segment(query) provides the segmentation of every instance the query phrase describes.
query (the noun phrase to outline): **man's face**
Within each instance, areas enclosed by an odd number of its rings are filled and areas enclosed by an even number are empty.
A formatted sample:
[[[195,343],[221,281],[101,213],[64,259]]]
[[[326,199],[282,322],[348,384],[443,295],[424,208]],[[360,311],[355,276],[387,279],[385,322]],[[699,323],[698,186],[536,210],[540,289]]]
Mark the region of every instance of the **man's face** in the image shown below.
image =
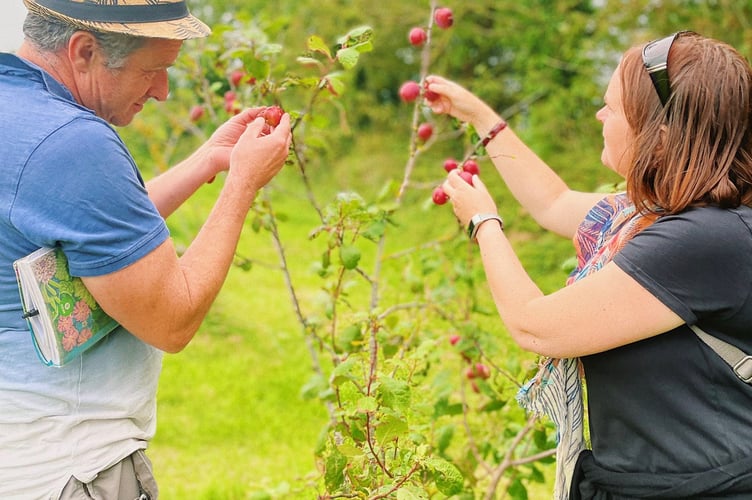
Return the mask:
[[[92,68],[78,83],[82,104],[95,111],[96,115],[116,126],[124,126],[129,124],[137,113],[141,111],[145,103],[151,98],[162,101],[167,98],[169,88],[167,70],[175,62],[182,44],[181,40],[149,39],[144,45],[130,54],[120,68],[110,69],[105,66],[105,60],[103,52],[98,48]]]

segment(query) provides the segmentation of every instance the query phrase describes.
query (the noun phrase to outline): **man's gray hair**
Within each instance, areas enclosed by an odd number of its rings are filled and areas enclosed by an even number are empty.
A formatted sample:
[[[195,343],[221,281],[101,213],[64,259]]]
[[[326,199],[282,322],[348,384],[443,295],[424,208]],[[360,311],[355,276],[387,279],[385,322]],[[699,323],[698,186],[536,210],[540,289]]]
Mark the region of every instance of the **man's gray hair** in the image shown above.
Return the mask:
[[[23,30],[25,37],[39,49],[45,52],[54,52],[66,46],[72,35],[78,31],[82,31],[81,28],[58,19],[29,12],[24,21]],[[127,57],[133,52],[143,46],[147,39],[119,33],[89,31],[97,40],[105,56],[106,66],[110,69],[118,69],[123,66]]]

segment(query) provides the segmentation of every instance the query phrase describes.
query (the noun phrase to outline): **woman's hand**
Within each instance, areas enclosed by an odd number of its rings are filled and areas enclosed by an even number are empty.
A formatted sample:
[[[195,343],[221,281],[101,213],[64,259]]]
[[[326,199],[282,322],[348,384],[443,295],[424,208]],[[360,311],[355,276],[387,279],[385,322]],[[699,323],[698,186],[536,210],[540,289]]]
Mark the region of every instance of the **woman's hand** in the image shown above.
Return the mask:
[[[425,100],[435,114],[448,114],[464,122],[472,124],[482,136],[500,120],[498,115],[483,101],[468,90],[454,82],[436,75],[426,77],[427,90],[438,95],[437,99]]]
[[[468,183],[459,175],[459,171],[455,169],[448,174],[447,178],[442,187],[448,196],[452,204],[455,215],[463,226],[467,227],[472,217],[477,214],[482,213],[486,213],[497,214],[497,209],[496,204],[486,187],[477,175],[472,176],[473,186]]]

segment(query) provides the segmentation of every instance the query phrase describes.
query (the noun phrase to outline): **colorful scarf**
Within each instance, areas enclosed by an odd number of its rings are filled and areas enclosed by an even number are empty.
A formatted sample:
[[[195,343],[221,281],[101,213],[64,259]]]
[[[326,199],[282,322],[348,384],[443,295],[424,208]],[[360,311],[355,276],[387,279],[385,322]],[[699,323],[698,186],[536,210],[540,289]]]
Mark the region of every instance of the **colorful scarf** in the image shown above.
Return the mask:
[[[566,500],[569,494],[571,478],[578,455],[586,448],[583,430],[584,411],[583,406],[583,370],[579,358],[565,359],[543,358],[537,374],[520,389],[517,396],[518,404],[537,415],[547,415],[557,427],[557,458],[554,496],[555,500]],[[653,222],[654,218],[638,213],[624,192],[607,196],[593,207],[582,222],[573,240],[577,255],[577,265],[567,280],[567,286],[597,271],[612,260],[613,256],[636,234]]]

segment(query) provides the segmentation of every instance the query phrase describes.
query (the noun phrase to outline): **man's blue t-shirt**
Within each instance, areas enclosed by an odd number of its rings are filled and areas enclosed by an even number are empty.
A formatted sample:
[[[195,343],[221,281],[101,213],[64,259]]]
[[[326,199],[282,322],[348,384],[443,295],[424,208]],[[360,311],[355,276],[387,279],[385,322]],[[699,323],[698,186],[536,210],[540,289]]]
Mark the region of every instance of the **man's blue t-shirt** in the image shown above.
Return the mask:
[[[56,498],[71,475],[88,482],[96,473],[146,445],[155,431],[155,397],[162,353],[120,328],[65,368],[46,367],[37,359],[23,314],[12,262],[42,246],[61,246],[69,261],[71,274],[79,276],[99,276],[119,270],[146,256],[169,237],[167,226],[149,198],[132,156],[112,127],[76,102],[72,94],[46,73],[11,54],[0,54],[0,261],[0,498]]]

